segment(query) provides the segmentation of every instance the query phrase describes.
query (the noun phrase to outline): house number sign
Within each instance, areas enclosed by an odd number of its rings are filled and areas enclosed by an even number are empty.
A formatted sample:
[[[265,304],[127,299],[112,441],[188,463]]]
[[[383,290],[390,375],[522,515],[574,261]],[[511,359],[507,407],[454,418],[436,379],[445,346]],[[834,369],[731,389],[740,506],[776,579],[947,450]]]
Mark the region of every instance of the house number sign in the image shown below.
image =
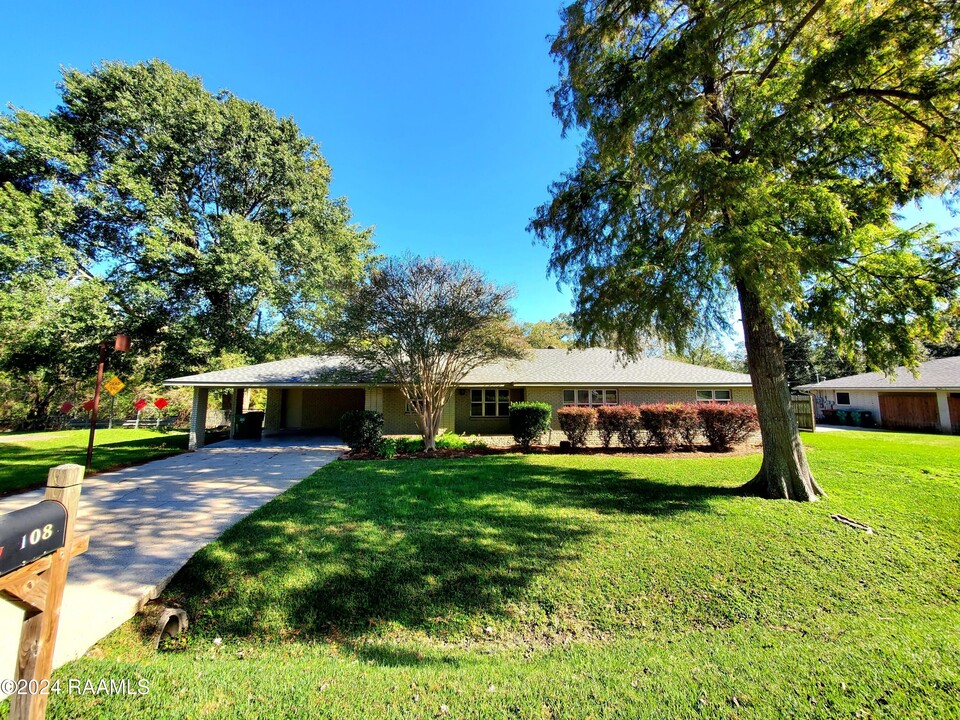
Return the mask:
[[[64,546],[67,513],[63,505],[55,500],[43,500],[37,504],[0,516],[0,577],[27,564],[54,552]]]

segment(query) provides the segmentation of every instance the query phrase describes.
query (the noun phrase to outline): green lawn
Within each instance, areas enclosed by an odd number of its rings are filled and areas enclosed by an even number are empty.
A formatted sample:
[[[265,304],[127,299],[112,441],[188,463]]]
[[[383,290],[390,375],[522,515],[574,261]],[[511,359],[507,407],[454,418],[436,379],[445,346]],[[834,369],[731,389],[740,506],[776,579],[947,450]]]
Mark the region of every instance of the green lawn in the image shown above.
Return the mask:
[[[811,463],[830,498],[816,504],[761,501],[734,491],[758,468],[759,456],[693,458],[514,455],[447,461],[335,462],[270,503],[196,555],[170,586],[165,600],[185,606],[193,623],[185,640],[158,654],[148,647],[136,622],[126,624],[86,657],[57,672],[61,679],[147,679],[147,696],[55,696],[49,717],[164,718],[248,717],[397,718],[686,718],[877,717],[960,718],[960,438],[849,432],[806,436]],[[839,512],[874,527],[870,536],[829,518]]]
[[[15,434],[0,434],[0,496],[45,484],[49,468],[64,463],[85,464],[89,430],[66,430],[46,433],[25,433],[22,440]],[[186,448],[187,433],[178,431],[161,432],[147,429],[136,430],[119,428],[97,430],[92,469],[100,471],[163,457],[181,452]]]

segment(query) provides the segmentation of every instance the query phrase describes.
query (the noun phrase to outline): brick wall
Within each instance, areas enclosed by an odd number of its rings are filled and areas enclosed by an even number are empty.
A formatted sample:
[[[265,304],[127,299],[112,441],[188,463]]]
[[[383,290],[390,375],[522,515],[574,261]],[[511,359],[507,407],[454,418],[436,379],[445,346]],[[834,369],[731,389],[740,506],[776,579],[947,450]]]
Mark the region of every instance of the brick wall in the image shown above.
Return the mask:
[[[382,392],[381,409],[384,416],[384,435],[419,435],[415,414],[405,412],[406,400],[399,388],[383,388],[372,390]],[[442,420],[440,434],[448,430],[453,431],[455,424],[455,401],[450,401],[445,405]],[[368,403],[368,409],[376,409],[370,405],[376,405],[376,400],[372,398]]]

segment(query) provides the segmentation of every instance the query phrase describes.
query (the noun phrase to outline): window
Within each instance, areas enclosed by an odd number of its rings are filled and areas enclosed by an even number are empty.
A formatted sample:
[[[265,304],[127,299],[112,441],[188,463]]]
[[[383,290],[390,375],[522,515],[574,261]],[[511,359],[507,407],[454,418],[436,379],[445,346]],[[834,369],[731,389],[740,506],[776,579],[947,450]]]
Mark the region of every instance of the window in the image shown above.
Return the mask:
[[[836,403],[839,405],[850,405],[850,396],[849,392],[836,392]]]
[[[732,399],[732,392],[729,390],[715,389],[709,389],[705,390],[696,390],[696,398],[697,402],[708,402],[729,403]]]
[[[408,415],[416,412],[414,404],[406,401],[404,409],[404,413]],[[414,401],[415,404],[419,404],[421,401],[419,398]]]
[[[574,405],[585,406],[618,405],[618,389],[565,389],[563,392],[563,403],[565,406]]]
[[[476,388],[471,390],[471,396],[470,417],[509,417],[510,393],[509,389],[503,388]]]

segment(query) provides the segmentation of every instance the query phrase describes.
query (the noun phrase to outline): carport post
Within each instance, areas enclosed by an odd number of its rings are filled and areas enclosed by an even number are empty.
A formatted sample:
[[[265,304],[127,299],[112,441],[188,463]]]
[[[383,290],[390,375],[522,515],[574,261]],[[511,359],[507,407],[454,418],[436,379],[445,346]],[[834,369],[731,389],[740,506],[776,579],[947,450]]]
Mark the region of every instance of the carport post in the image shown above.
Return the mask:
[[[939,420],[941,431],[949,435],[952,431],[951,420],[949,406],[949,393],[945,391],[937,391],[937,399]]]
[[[233,393],[231,413],[230,433],[229,435],[230,439],[234,439],[238,424],[240,414],[245,413],[246,395],[244,388],[234,388]]]
[[[194,387],[194,392],[190,422],[190,426],[188,442],[188,450],[198,450],[204,446],[208,397],[209,392],[208,388],[202,387]]]

